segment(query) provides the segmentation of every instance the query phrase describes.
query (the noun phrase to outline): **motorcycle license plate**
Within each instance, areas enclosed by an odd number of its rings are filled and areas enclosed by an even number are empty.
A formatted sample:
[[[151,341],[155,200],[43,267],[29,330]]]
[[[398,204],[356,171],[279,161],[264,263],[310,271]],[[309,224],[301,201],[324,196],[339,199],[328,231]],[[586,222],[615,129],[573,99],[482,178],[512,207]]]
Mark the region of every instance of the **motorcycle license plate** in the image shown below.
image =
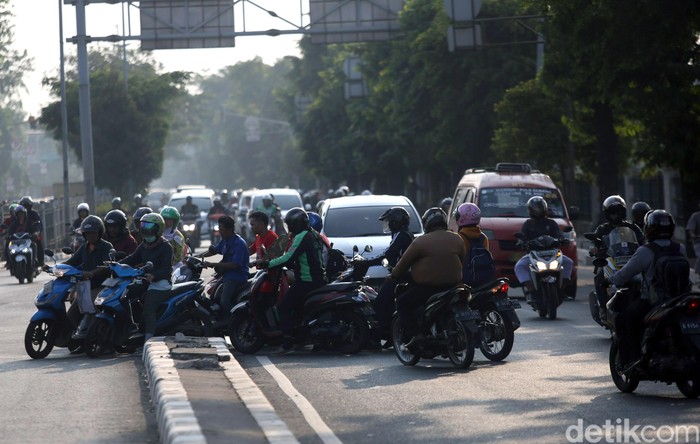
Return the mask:
[[[459,321],[469,321],[476,320],[480,319],[480,315],[478,311],[472,310],[461,310],[456,312],[456,319]]]
[[[496,300],[496,302],[497,308],[506,309],[510,308],[513,309],[521,308],[521,306],[519,302],[515,300],[508,299],[505,299],[501,300]]]
[[[682,334],[700,334],[700,320],[694,319],[685,319],[680,321],[680,326]]]
[[[102,286],[107,287],[113,287],[119,284],[119,279],[115,278],[108,278],[103,281]]]

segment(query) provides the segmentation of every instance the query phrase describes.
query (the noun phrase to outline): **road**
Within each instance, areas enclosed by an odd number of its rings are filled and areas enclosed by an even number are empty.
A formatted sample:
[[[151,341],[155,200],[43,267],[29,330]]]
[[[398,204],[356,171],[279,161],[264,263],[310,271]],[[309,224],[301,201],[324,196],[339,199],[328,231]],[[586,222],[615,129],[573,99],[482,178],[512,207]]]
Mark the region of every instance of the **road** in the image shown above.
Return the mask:
[[[591,321],[585,297],[592,287],[591,267],[580,267],[579,299],[563,303],[557,321],[542,320],[527,307],[517,310],[523,325],[516,333],[514,350],[504,363],[490,363],[477,351],[474,365],[467,371],[456,370],[446,361],[421,361],[416,367],[401,366],[392,351],[366,351],[352,357],[306,350],[285,356],[274,356],[268,348],[251,357],[233,353],[301,443],[393,443],[427,442],[512,443],[624,442],[623,431],[629,431],[628,442],[687,442],[700,442],[695,433],[700,425],[700,402],[685,399],[674,386],[642,382],[634,395],[625,395],[616,390],[608,374],[607,355],[610,342],[608,333]],[[0,391],[0,424],[3,442],[131,442],[158,442],[140,357],[120,355],[93,360],[58,348],[45,360],[33,361],[26,356],[23,344],[24,330],[34,309],[32,299],[48,276],[42,273],[34,284],[19,285],[4,271],[0,272]],[[683,433],[691,431],[690,441]]]

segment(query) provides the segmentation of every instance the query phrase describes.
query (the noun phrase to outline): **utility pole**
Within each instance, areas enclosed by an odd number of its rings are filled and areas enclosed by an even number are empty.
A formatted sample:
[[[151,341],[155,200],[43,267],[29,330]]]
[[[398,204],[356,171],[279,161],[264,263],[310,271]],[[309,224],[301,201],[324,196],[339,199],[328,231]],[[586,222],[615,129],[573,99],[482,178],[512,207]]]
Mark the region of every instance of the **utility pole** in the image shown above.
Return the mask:
[[[70,222],[69,180],[68,159],[68,144],[67,139],[68,135],[67,124],[67,109],[65,79],[64,39],[63,32],[63,27],[62,0],[58,0],[59,14],[59,30],[60,52],[60,68],[61,114],[62,148],[64,203],[64,222]]]
[[[76,25],[77,33],[76,37],[77,43],[79,91],[80,124],[82,156],[86,202],[90,205],[91,208],[96,208],[95,203],[95,183],[93,153],[93,147],[91,113],[87,43],[85,8],[85,0],[75,0],[76,14]]]

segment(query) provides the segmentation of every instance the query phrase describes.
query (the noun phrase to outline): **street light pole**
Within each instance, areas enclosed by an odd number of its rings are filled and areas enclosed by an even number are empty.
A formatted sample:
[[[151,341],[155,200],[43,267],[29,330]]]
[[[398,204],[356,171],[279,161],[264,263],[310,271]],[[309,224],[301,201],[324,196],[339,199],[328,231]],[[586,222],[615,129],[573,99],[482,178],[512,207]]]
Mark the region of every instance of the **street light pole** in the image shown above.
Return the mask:
[[[80,127],[82,160],[83,166],[86,202],[93,208],[95,208],[95,177],[94,172],[93,149],[90,96],[89,79],[86,26],[85,7],[85,0],[75,0],[76,14],[77,44],[79,88]]]

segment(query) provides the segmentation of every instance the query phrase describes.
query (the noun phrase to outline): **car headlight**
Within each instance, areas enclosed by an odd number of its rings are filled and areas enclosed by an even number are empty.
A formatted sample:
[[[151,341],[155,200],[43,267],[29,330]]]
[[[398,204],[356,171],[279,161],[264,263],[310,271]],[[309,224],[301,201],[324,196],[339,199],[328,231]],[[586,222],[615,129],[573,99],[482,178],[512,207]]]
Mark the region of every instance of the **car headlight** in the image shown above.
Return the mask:
[[[576,238],[576,234],[575,230],[573,230],[569,232],[563,232],[563,237],[564,239],[568,239],[570,241],[574,241]]]
[[[536,264],[537,270],[540,271],[544,271],[547,269],[547,265],[545,262],[541,261],[537,261]]]

